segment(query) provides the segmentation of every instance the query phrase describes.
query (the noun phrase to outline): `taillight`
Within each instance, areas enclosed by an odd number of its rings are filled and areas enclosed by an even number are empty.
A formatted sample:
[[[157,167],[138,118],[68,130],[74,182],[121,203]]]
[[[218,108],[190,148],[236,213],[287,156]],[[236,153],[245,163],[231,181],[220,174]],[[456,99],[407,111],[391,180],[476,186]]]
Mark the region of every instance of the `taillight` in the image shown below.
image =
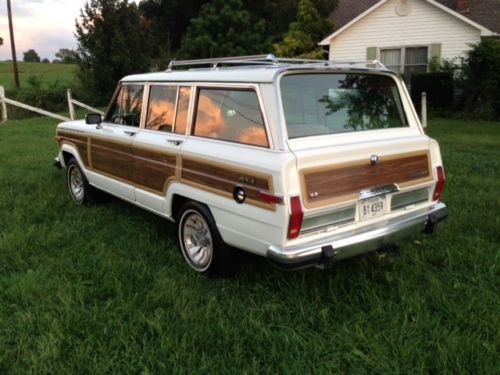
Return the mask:
[[[300,196],[295,196],[290,198],[291,213],[290,218],[288,233],[288,238],[291,239],[297,238],[299,235],[302,222],[303,218],[303,214],[301,205]]]
[[[260,198],[261,200],[267,203],[271,203],[278,204],[283,203],[283,198],[279,196],[274,195],[266,192],[261,191],[259,192]]]
[[[437,181],[435,189],[433,196],[433,200],[437,201],[438,200],[439,200],[444,187],[445,180],[445,176],[443,167],[439,165],[436,169],[437,175]]]

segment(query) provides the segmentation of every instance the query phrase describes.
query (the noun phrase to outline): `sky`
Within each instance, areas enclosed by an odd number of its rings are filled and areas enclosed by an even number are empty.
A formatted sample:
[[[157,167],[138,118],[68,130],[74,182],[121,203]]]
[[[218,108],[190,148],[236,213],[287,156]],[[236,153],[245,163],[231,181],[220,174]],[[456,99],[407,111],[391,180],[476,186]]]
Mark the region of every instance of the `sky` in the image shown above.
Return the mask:
[[[75,26],[75,19],[79,17],[80,10],[87,0],[11,0],[17,59],[22,62],[23,53],[29,49],[34,49],[42,59],[47,57],[51,62],[55,57],[55,53],[61,48],[75,48],[77,43],[74,36]],[[5,42],[0,48],[0,61],[11,59],[11,51],[7,12],[7,0],[0,0],[0,36]],[[140,0],[131,0],[138,3]]]

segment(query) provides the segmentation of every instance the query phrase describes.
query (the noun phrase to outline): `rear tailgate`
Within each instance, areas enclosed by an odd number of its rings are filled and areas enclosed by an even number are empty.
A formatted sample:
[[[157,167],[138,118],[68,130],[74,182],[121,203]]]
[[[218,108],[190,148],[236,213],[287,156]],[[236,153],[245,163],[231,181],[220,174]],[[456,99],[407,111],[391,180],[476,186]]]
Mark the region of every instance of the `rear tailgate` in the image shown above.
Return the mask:
[[[408,209],[418,204],[430,201],[433,182],[432,164],[429,138],[413,127],[395,130],[387,129],[373,132],[351,133],[289,140],[289,145],[297,160],[297,167],[300,178],[301,199],[304,207],[304,220],[301,232],[308,232],[329,225],[337,225],[363,221],[370,221],[401,209]]]

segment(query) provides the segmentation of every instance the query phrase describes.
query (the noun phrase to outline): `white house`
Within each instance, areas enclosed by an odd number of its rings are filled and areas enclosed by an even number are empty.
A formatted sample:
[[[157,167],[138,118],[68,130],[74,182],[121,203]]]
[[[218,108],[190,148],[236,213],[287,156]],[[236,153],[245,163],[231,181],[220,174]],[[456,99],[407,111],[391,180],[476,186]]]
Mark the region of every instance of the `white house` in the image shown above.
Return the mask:
[[[331,15],[337,30],[320,42],[321,46],[329,46],[329,59],[342,61],[349,60],[379,60],[393,70],[398,71],[408,79],[413,72],[427,72],[429,60],[433,57],[440,59],[451,59],[463,56],[473,43],[479,42],[482,37],[498,36],[500,31],[500,0],[344,0],[340,0],[337,10]]]

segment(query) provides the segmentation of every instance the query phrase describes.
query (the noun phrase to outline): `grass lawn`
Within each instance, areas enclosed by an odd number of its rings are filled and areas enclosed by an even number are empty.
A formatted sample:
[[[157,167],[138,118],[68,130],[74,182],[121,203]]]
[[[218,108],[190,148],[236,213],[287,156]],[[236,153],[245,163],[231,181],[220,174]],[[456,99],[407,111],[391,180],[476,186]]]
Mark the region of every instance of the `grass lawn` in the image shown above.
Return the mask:
[[[402,243],[402,257],[379,260],[373,256],[341,262],[328,272],[312,269],[285,273],[272,267],[263,259],[249,256],[237,277],[218,281],[197,275],[186,266],[175,244],[174,226],[158,217],[112,198],[95,207],[74,206],[66,190],[64,174],[50,165],[56,153],[54,120],[37,118],[0,124],[0,373],[234,373],[478,373],[499,373],[500,317],[499,281],[500,231],[500,123],[472,123],[442,120],[430,121],[431,135],[441,142],[447,179],[443,199],[449,206],[450,217],[433,237],[421,235]]]
[[[35,63],[18,62],[18,66],[21,88],[26,87],[29,76],[35,76],[41,80],[46,85],[53,84],[56,82],[65,87],[73,87],[76,79],[76,65],[72,64],[57,64]],[[8,61],[0,62],[0,85],[4,86],[8,92],[15,88],[12,62]]]

